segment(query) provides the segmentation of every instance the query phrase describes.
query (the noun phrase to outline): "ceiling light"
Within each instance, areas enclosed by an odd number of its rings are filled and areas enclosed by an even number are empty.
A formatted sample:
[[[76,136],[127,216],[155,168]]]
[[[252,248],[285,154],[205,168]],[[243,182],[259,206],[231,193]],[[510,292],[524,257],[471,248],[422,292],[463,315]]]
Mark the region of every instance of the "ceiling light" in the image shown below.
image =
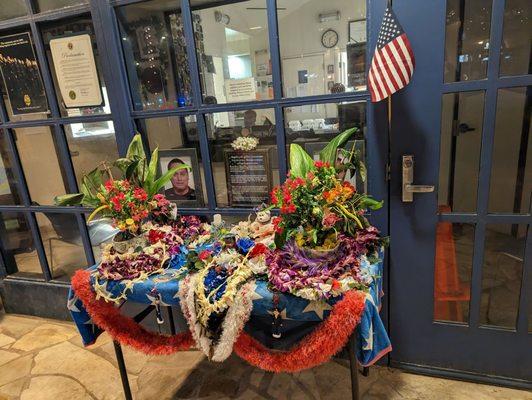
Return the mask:
[[[262,27],[260,26],[256,26],[248,28],[251,30],[255,30],[262,29]]]

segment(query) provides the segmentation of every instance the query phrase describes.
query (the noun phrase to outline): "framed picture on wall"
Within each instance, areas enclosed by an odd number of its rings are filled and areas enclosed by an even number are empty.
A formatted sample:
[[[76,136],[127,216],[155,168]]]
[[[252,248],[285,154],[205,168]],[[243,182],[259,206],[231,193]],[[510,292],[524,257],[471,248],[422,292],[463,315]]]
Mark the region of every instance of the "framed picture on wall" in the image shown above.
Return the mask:
[[[363,181],[360,171],[348,170],[339,173],[339,178],[349,182],[354,186],[359,193],[367,193],[367,181]],[[348,151],[352,150],[354,145],[355,150],[359,152],[360,158],[363,163],[365,163],[365,140],[359,139],[357,140],[352,140],[347,142],[342,148]],[[305,151],[311,155],[314,160],[319,160],[319,153],[329,142],[308,142],[304,144]],[[345,164],[347,161],[346,157],[340,149],[338,149],[337,156],[337,165]]]
[[[366,43],[367,39],[366,19],[359,19],[357,20],[352,20],[348,22],[348,43]]]
[[[204,205],[200,171],[196,149],[194,148],[179,148],[181,149],[163,150],[159,151],[159,166],[161,174],[163,174],[172,168],[180,164],[185,164],[191,168],[178,170],[164,188],[164,193],[167,199],[176,204],[178,208],[189,207],[201,207]]]

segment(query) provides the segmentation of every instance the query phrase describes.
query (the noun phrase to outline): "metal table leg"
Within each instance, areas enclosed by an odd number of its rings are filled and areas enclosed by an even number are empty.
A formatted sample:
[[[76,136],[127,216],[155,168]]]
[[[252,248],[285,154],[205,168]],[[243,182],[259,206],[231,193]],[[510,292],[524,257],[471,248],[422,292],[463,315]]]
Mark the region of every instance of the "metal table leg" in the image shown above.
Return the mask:
[[[116,356],[122,382],[123,389],[124,391],[124,395],[126,400],[133,400],[132,396],[125,365],[125,363],[121,346],[117,341],[113,341]]]
[[[352,396],[352,400],[359,400],[359,388],[358,373],[358,369],[356,355],[356,329],[349,339],[348,346],[349,359],[350,363],[351,382]]]
[[[171,334],[175,336],[176,332],[175,324],[172,311],[172,307],[171,306],[167,306],[167,310],[169,323],[170,327]]]

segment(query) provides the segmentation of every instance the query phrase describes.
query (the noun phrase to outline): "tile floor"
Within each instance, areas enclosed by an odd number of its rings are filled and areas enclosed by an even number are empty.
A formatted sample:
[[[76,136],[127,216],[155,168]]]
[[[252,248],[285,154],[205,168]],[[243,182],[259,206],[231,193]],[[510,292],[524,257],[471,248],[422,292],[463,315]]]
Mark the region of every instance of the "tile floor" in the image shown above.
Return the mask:
[[[123,395],[112,343],[108,335],[103,335],[91,348],[83,348],[75,327],[70,323],[9,314],[0,314],[0,400],[14,399],[29,400],[75,400],[79,399],[96,400],[122,399]],[[265,399],[271,400],[286,399],[350,399],[349,372],[347,362],[336,360],[310,370],[295,374],[270,374],[249,366],[235,356],[230,358],[223,364],[210,363],[197,351],[182,352],[171,356],[150,357],[124,347],[131,386],[135,400],[192,399]],[[528,392],[491,386],[420,376],[382,367],[373,367],[368,378],[360,376],[362,399],[432,399],[436,400],[457,399],[477,400],[492,399],[517,400],[532,399],[532,393]]]

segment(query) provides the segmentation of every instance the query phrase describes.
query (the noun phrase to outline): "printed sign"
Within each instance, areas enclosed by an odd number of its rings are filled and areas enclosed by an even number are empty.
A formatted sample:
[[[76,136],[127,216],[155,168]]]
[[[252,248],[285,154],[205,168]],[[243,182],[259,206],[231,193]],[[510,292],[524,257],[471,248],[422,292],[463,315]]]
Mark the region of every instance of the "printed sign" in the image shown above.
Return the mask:
[[[38,65],[33,48],[31,37],[29,32],[0,37],[0,70],[12,110],[13,115],[48,112],[48,108],[46,96]]]
[[[230,206],[237,207],[252,207],[268,201],[270,192],[272,189],[272,181],[270,172],[268,151],[255,150],[257,151],[226,151],[225,156],[226,169]]]
[[[102,95],[94,57],[90,35],[86,34],[70,36],[50,40],[51,53],[60,90],[66,108],[96,106],[102,105]]]
[[[252,76],[251,78],[237,79],[229,79],[225,81],[226,94],[227,102],[232,102],[251,101],[256,100],[256,85],[255,80]]]

